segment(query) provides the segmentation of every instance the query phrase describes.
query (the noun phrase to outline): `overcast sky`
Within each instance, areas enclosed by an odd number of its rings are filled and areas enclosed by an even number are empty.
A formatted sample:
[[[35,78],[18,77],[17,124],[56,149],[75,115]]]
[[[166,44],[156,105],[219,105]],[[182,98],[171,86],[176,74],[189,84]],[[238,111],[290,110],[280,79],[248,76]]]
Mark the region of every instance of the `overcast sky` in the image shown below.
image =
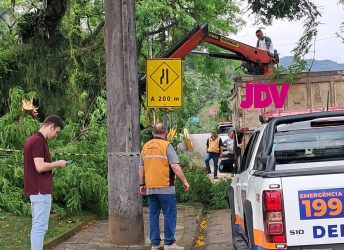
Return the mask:
[[[344,5],[337,5],[337,0],[315,0],[316,4],[321,6],[322,16],[320,20],[322,24],[319,25],[315,46],[315,59],[321,60],[328,59],[342,63],[344,63],[344,44],[340,38],[334,33],[339,32],[341,23],[344,21]],[[263,28],[263,32],[272,39],[273,47],[278,50],[280,57],[292,55],[291,51],[297,43],[303,32],[303,22],[275,21],[272,26],[262,27],[264,26],[254,25],[253,21],[247,21],[246,26],[234,36],[232,38],[241,42],[255,46],[256,40],[255,31],[259,28]],[[313,58],[313,47],[311,47],[312,52],[307,55],[306,58]],[[255,19],[252,16],[245,20]],[[344,33],[340,35],[344,37]]]

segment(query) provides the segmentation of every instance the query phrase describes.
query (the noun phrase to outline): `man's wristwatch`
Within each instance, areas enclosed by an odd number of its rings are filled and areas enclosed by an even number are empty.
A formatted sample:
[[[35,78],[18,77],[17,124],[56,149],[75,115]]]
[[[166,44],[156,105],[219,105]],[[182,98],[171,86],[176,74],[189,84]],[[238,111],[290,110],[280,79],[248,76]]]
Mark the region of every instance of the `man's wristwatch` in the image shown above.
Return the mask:
[[[140,184],[140,188],[142,186],[145,186],[145,184]]]

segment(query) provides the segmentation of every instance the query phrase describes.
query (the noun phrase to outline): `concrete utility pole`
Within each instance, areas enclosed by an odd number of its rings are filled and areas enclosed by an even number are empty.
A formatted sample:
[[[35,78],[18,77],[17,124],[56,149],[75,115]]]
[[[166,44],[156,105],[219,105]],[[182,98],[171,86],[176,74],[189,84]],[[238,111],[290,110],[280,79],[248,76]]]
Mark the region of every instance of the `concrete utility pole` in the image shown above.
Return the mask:
[[[139,103],[137,73],[136,43],[135,30],[135,15],[134,10],[135,0],[105,0],[105,21],[106,33],[105,37],[106,57],[106,79],[108,111],[108,164],[109,232],[110,239],[117,245],[132,245],[144,243],[144,235],[142,201],[139,192],[139,182],[138,171],[140,142],[139,111]]]

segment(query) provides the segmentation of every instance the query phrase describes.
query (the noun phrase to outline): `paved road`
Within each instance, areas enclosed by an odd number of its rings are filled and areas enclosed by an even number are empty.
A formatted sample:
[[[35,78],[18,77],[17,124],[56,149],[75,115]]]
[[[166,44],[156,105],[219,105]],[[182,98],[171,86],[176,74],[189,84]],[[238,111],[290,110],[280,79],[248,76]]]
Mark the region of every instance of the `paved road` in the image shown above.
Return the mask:
[[[205,250],[232,250],[233,248],[231,229],[230,222],[231,224],[230,217],[230,209],[222,209],[216,210],[210,212],[207,216],[207,222],[208,220],[207,229],[206,246]]]

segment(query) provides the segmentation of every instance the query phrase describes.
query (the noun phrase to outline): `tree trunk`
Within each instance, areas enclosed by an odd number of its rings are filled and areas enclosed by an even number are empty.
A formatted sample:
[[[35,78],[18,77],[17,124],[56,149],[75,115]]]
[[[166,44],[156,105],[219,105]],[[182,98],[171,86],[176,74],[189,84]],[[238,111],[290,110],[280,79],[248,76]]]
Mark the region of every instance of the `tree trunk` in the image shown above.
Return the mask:
[[[137,75],[136,41],[135,32],[135,19],[134,8],[135,0],[105,0],[105,20],[106,34],[105,38],[106,54],[106,77],[108,112],[108,162],[109,233],[110,239],[117,245],[131,245],[144,243],[143,215],[142,202],[139,192],[139,183],[138,170],[139,158],[138,153],[140,148],[139,103]]]

